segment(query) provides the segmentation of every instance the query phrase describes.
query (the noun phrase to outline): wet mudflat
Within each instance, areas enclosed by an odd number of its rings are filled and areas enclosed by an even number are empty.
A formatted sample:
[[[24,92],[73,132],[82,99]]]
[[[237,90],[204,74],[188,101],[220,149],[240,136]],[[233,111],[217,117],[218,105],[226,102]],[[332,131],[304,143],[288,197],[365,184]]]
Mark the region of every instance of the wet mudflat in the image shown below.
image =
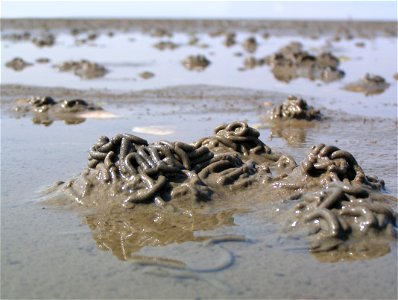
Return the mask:
[[[367,174],[383,178],[389,195],[397,195],[396,144],[396,84],[391,77],[395,71],[387,61],[395,57],[385,52],[392,48],[379,46],[395,44],[393,39],[366,40],[366,44],[374,43],[374,57],[384,57],[367,70],[385,77],[392,84],[384,93],[371,96],[343,91],[343,81],[326,84],[299,78],[287,84],[277,81],[267,67],[243,71],[237,69],[243,65],[243,59],[227,56],[222,40],[205,37],[210,46],[206,51],[182,47],[165,55],[171,62],[162,75],[161,65],[168,62],[157,59],[152,68],[129,66],[121,62],[104,66],[111,71],[99,79],[83,80],[71,73],[60,73],[48,65],[40,71],[49,74],[47,81],[25,73],[43,66],[38,65],[25,69],[16,77],[8,76],[13,70],[4,68],[4,82],[23,85],[2,85],[2,236],[2,296],[6,298],[167,298],[185,297],[256,298],[395,298],[397,277],[396,264],[396,242],[391,242],[388,250],[377,255],[329,264],[328,254],[322,257],[310,254],[306,240],[291,238],[281,229],[278,213],[291,205],[277,202],[244,200],[240,205],[228,206],[204,222],[199,215],[185,218],[183,223],[174,224],[184,229],[184,234],[172,233],[166,222],[163,233],[149,223],[141,228],[148,233],[140,236],[153,241],[152,245],[137,249],[128,237],[134,232],[135,220],[121,219],[124,223],[114,227],[101,226],[107,219],[90,212],[40,202],[39,192],[58,180],[66,180],[81,172],[86,163],[89,149],[100,135],[113,136],[122,132],[138,135],[152,142],[163,139],[190,143],[210,134],[217,125],[243,119],[259,130],[261,140],[273,149],[290,155],[297,161],[302,160],[312,145],[323,143],[350,151]],[[46,95],[59,99],[84,99],[94,102],[112,114],[114,118],[104,118],[91,114],[75,125],[68,125],[56,118],[50,123],[42,123],[29,114],[16,117],[12,109],[16,98]],[[288,124],[269,123],[265,118],[268,110],[284,101],[290,93],[301,95],[327,117],[324,121],[309,124],[292,122]],[[87,58],[81,51],[101,51],[101,47],[56,45],[39,53],[55,62]],[[212,63],[203,71],[195,74],[185,68],[181,62],[189,54],[204,53]],[[22,56],[27,61],[35,59],[23,44],[11,43],[2,54]],[[354,81],[364,75],[352,61],[339,65],[347,73],[344,82]],[[273,48],[267,48],[265,40],[258,50],[268,55],[292,41],[291,37],[280,37]],[[132,45],[140,45],[141,39],[147,39],[146,51],[155,51],[153,57],[160,58],[163,53],[149,45],[158,40],[152,37],[137,35]],[[224,57],[229,63],[225,64],[237,77],[225,75],[219,63]],[[136,77],[135,81],[117,79],[118,72],[128,72]],[[143,80],[136,75],[145,70],[156,73],[155,77]],[[308,48],[311,43],[324,44],[322,40],[299,39]],[[345,48],[344,55],[354,57],[363,50],[353,53],[351,48]],[[121,39],[128,43],[127,34],[116,34],[112,39]],[[104,50],[109,49],[114,41],[110,39],[104,43]],[[355,40],[340,42],[354,46]],[[75,48],[75,56],[64,54]],[[150,257],[150,261],[136,259],[141,256]],[[162,88],[169,85],[188,85],[172,88]],[[96,63],[106,63],[90,56]],[[137,250],[133,257],[128,253]],[[109,61],[120,56],[110,56]],[[65,39],[73,40],[65,33]]]

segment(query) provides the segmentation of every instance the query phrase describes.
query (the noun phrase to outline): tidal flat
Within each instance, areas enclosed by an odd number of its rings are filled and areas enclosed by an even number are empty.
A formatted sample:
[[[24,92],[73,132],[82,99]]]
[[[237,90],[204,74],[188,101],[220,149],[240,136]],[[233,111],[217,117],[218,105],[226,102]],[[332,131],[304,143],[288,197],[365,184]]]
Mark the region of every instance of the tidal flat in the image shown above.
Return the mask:
[[[311,253],[307,237],[286,232],[287,221],[283,212],[292,209],[295,200],[280,198],[258,191],[250,197],[217,203],[210,201],[202,203],[200,214],[195,208],[174,212],[145,209],[153,203],[136,204],[141,217],[136,217],[127,210],[99,211],[94,207],[84,207],[66,198],[48,198],[44,191],[56,189],[59,184],[80,175],[86,166],[90,149],[100,136],[113,137],[121,133],[136,135],[151,143],[162,140],[192,143],[212,134],[216,126],[242,120],[259,132],[259,139],[274,151],[283,153],[301,164],[313,145],[334,145],[351,153],[365,173],[384,180],[383,195],[390,200],[397,196],[397,95],[396,66],[397,40],[396,23],[349,22],[345,23],[235,21],[65,20],[2,20],[1,149],[1,298],[111,299],[116,298],[348,298],[397,299],[397,243],[394,237],[369,252],[368,244],[356,251]],[[323,115],[320,120],[270,121],[269,115],[290,96],[301,97]],[[382,77],[383,88],[374,94],[352,92],[343,88],[365,77],[367,73]],[[279,60],[274,66],[262,62],[278,54]],[[333,67],[345,72],[334,78]],[[46,96],[54,99],[55,107],[50,100],[36,101]],[[397,214],[397,202],[388,205]],[[326,52],[330,54],[327,63],[321,59]],[[78,99],[85,102],[62,102]]]

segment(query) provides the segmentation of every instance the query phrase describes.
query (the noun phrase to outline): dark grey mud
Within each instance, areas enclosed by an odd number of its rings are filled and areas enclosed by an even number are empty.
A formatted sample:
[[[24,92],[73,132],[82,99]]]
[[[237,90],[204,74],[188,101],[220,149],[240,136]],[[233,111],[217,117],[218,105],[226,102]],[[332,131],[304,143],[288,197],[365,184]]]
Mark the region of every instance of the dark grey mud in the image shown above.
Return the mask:
[[[159,222],[168,228],[180,222],[186,222],[184,214],[194,215],[201,230],[215,222],[204,222],[207,203],[212,202],[211,208],[218,207],[207,218],[213,219],[228,201],[224,214],[228,215],[232,212],[245,207],[244,199],[260,199],[267,195],[267,201],[290,201],[295,204],[293,209],[280,213],[289,222],[288,231],[304,233],[308,237],[309,249],[313,252],[335,251],[343,256],[351,252],[350,259],[378,256],[387,253],[377,251],[380,241],[388,250],[388,244],[396,238],[396,214],[393,207],[397,199],[384,192],[384,181],[374,176],[368,176],[350,153],[337,147],[321,144],[312,147],[305,159],[298,163],[290,156],[274,151],[259,139],[259,132],[244,122],[234,122],[216,127],[213,136],[201,139],[191,144],[176,142],[161,141],[150,144],[144,139],[130,134],[120,134],[110,138],[102,135],[89,151],[88,167],[79,176],[57,186],[49,192],[50,198],[65,197],[89,208],[94,207],[100,210],[101,221],[107,213],[106,223],[110,224],[109,218],[118,218],[118,212],[123,216],[130,215],[135,222],[134,229],[136,241],[143,241],[137,226],[147,235],[149,230],[145,227],[150,217],[158,214]],[[164,230],[162,243],[175,242],[175,231]],[[148,244],[131,241],[136,249]],[[218,224],[225,224],[228,219],[220,218]],[[334,258],[338,261],[342,257],[335,253]],[[250,200],[245,209],[250,210]],[[164,218],[176,218],[172,222]],[[142,215],[145,220],[141,223]]]

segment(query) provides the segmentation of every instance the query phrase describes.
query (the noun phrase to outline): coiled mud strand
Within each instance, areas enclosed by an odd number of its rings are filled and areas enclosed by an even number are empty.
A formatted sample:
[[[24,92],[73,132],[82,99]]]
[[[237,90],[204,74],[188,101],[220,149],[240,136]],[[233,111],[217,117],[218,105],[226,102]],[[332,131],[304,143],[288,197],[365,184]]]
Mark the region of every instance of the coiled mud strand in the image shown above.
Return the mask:
[[[251,154],[257,154],[264,155],[271,154],[272,150],[259,139],[260,133],[255,129],[247,125],[247,123],[237,121],[239,122],[233,122],[229,124],[224,124],[217,127],[214,131],[215,134],[211,137],[201,139],[194,144],[196,147],[201,146],[205,146],[211,149],[215,152],[224,152],[229,151],[241,153],[245,156],[249,156]]]
[[[294,119],[299,120],[309,120],[307,121],[316,120],[320,120],[322,116],[319,110],[317,110],[313,107],[308,105],[306,101],[299,97],[293,95],[289,95],[287,99],[280,105],[273,108],[270,115],[270,120],[290,120]]]
[[[87,168],[77,177],[60,186],[63,193],[81,205],[88,207],[103,206],[109,213],[115,208],[125,214],[156,209],[175,212],[181,215],[195,215],[195,207],[204,207],[206,201],[212,201],[220,210],[225,202],[216,200],[228,199],[228,207],[242,207],[242,202],[247,201],[249,207],[255,201],[288,201],[294,209],[284,211],[284,222],[288,220],[289,230],[305,232],[309,239],[311,251],[321,252],[339,249],[347,249],[369,237],[378,236],[388,240],[396,236],[396,214],[391,203],[396,203],[396,198],[388,195],[384,189],[384,181],[372,176],[367,176],[352,154],[335,146],[321,144],[312,147],[303,161],[299,164],[291,157],[275,152],[261,141],[259,132],[244,122],[234,122],[217,126],[212,136],[201,139],[191,144],[180,142],[159,141],[154,143],[148,143],[145,139],[129,134],[119,134],[111,138],[102,135],[89,151]]]
[[[244,122],[234,122],[217,127],[214,136],[202,139],[195,143],[189,144],[178,142],[160,141],[150,144],[146,140],[130,134],[119,134],[112,138],[101,136],[95,144],[90,149],[88,159],[88,172],[95,185],[110,185],[111,194],[116,200],[121,194],[125,196],[122,204],[126,207],[132,207],[138,203],[147,203],[168,201],[175,197],[188,196],[198,201],[208,201],[216,189],[226,190],[237,189],[250,185],[256,181],[258,162],[250,158],[263,155],[263,159],[275,160],[280,157],[259,140],[259,132]]]
[[[318,146],[313,146],[307,156],[301,164],[301,169],[304,176],[316,177],[320,179],[319,183],[323,185],[333,182],[342,182],[347,185],[358,185],[362,184],[366,187],[376,190],[380,190],[384,188],[384,180],[379,180],[375,177],[367,177],[352,154],[344,150],[342,150],[334,146],[327,146],[323,144],[319,144]]]
[[[345,249],[355,247],[365,238],[379,236],[383,236],[387,238],[396,238],[397,215],[390,203],[397,202],[395,198],[380,192],[384,191],[384,181],[371,176],[366,176],[364,172],[351,153],[332,146],[319,145],[312,147],[308,155],[300,165],[300,171],[296,175],[301,173],[302,181],[298,188],[304,191],[296,198],[299,202],[294,209],[294,217],[291,224],[293,228],[300,228],[307,227],[310,238],[310,249],[315,252],[327,251],[341,248]]]
[[[299,199],[304,201],[296,205],[295,210],[295,216],[292,226],[298,228],[307,228],[310,241],[310,250],[314,252],[319,252],[342,249],[346,250],[355,249],[357,245],[365,239],[380,237],[387,239],[396,239],[396,234],[397,216],[389,203],[382,198],[374,197],[364,188],[343,184],[331,183],[319,192],[306,193]],[[367,247],[366,251],[372,250]]]

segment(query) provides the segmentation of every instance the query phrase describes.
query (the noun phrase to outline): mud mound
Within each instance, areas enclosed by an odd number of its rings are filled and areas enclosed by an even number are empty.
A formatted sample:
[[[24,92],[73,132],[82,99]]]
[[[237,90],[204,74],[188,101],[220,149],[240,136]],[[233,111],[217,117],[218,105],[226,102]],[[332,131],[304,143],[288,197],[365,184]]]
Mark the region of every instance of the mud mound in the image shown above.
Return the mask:
[[[188,56],[185,60],[184,58],[183,62],[182,62],[185,67],[189,70],[201,71],[208,67],[210,64],[210,62],[205,56],[201,55],[190,55],[192,56]]]
[[[108,71],[105,67],[96,63],[85,60],[82,60],[78,61],[67,61],[57,65],[55,67],[59,69],[60,71],[65,72],[72,72],[77,76],[83,79],[93,79],[103,77]]]
[[[81,99],[67,99],[56,101],[51,97],[47,96],[43,97],[38,97],[24,98],[16,100],[16,104],[12,109],[14,115],[18,118],[29,116],[32,116],[32,121],[36,124],[42,124],[48,126],[57,120],[62,120],[67,124],[78,124],[84,122],[85,118],[84,118],[78,114],[91,111],[102,111],[102,108],[98,106]]]
[[[280,105],[276,107],[272,110],[270,118],[273,119],[278,119],[282,120],[291,119],[304,120],[308,120],[308,121],[321,118],[321,114],[319,110],[314,109],[313,107],[308,105],[306,101],[302,98],[290,95],[285,102]]]
[[[34,65],[31,63],[27,62],[21,58],[17,57],[9,61],[5,64],[5,66],[14,70],[15,71],[21,71],[25,69],[25,68]]]
[[[391,205],[396,199],[384,193],[384,181],[371,176],[367,176],[351,154],[334,146],[319,145],[312,147],[306,158],[298,165],[292,157],[273,151],[259,139],[259,132],[244,122],[234,122],[216,127],[213,135],[191,143],[161,141],[149,144],[145,139],[129,134],[119,134],[111,138],[103,136],[90,148],[87,168],[78,176],[65,183],[60,182],[55,192],[86,207],[98,207],[103,215],[112,214],[114,219],[118,215],[129,216],[138,221],[145,214],[157,213],[165,218],[176,218],[175,225],[183,215],[197,216],[199,228],[205,218],[202,210],[207,208],[214,213],[207,212],[208,218],[216,212],[248,208],[256,202],[289,202],[295,208],[282,211],[284,224],[288,219],[288,231],[304,233],[309,240],[310,250],[316,252],[355,248],[366,239],[376,237],[386,241],[395,236],[396,215]],[[146,225],[134,223],[134,232],[140,232],[136,227]],[[148,236],[148,228],[141,231]]]
[[[313,80],[317,79],[326,82],[334,81],[340,79],[344,76],[344,72],[338,69],[339,63],[339,59],[332,54],[327,52],[316,55],[310,53],[304,50],[302,44],[297,42],[292,42],[272,55],[268,56],[263,60],[259,61],[258,65],[266,64],[270,66],[275,77],[277,79],[281,81],[288,82],[296,78],[301,77],[307,78]]]
[[[358,81],[348,84],[344,87],[344,89],[349,91],[362,93],[366,95],[371,95],[383,93],[390,85],[383,77],[377,75],[367,74],[363,78]]]

